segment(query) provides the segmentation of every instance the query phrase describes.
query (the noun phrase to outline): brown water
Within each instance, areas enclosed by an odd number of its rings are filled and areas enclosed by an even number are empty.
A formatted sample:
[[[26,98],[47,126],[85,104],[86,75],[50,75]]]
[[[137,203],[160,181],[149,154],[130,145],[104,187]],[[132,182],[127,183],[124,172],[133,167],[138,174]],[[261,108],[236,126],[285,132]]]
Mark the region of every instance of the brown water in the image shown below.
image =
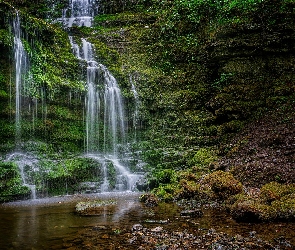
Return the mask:
[[[147,227],[157,227],[159,222],[167,220],[169,223],[161,225],[166,229],[176,230],[181,229],[196,230],[213,228],[218,231],[222,231],[232,235],[240,234],[243,236],[249,236],[249,231],[256,231],[258,237],[267,240],[283,236],[293,244],[295,244],[295,223],[263,223],[259,224],[241,223],[237,223],[233,220],[226,213],[210,209],[205,210],[203,218],[190,219],[184,218],[179,216],[180,208],[172,204],[163,204],[155,208],[147,208],[137,201],[139,194],[133,193],[114,193],[112,194],[107,194],[83,196],[70,196],[47,199],[9,203],[0,205],[0,249],[86,249],[113,249],[112,247],[115,243],[124,245],[124,239],[118,235],[122,232],[129,232],[134,224],[140,223]],[[80,216],[75,213],[75,205],[79,200],[98,199],[107,199],[112,198],[118,201],[116,206],[104,210],[100,216]]]

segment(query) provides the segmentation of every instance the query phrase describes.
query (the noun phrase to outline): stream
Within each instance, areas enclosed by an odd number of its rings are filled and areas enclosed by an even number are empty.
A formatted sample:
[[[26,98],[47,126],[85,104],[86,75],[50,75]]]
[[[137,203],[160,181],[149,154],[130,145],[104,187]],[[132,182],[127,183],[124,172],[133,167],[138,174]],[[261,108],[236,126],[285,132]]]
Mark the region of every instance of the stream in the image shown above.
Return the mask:
[[[124,234],[131,232],[132,226],[139,223],[148,228],[153,228],[160,226],[168,230],[187,230],[191,232],[198,230],[206,230],[213,228],[218,232],[224,232],[233,236],[239,234],[245,237],[249,237],[249,233],[255,231],[257,237],[269,241],[282,236],[286,239],[293,245],[295,244],[295,223],[261,223],[257,224],[245,223],[237,223],[227,214],[219,210],[215,210],[211,208],[205,209],[203,217],[190,219],[180,216],[181,209],[175,204],[161,204],[156,207],[146,207],[138,201],[139,193],[129,192],[116,192],[110,193],[67,196],[49,198],[5,203],[0,205],[0,243],[1,249],[126,249],[113,246],[123,246],[128,243]],[[106,208],[100,216],[82,216],[75,213],[75,205],[80,201],[92,200],[95,199],[116,199],[118,203],[114,206]]]

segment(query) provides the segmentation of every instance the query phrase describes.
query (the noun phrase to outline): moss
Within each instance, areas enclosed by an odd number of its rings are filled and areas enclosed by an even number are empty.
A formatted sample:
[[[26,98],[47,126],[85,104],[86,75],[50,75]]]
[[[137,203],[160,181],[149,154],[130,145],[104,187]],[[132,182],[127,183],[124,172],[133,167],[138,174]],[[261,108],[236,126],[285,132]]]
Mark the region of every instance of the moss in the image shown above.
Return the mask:
[[[26,198],[30,197],[30,189],[22,184],[22,180],[17,166],[13,163],[9,162],[0,162],[0,202],[12,201],[13,200]]]
[[[177,174],[177,181],[167,184],[161,184],[156,188],[152,191],[163,200],[169,201],[177,199],[194,199],[202,201],[225,200],[237,194],[242,193],[243,187],[241,183],[235,179],[231,173],[221,171],[217,171],[211,174],[201,177],[200,172],[196,174],[192,172],[188,171],[182,171]]]
[[[273,216],[274,220],[287,221],[295,221],[295,193],[293,190],[293,193],[288,195],[286,195],[279,200],[277,200],[273,201],[270,208],[270,212],[272,213],[272,218]]]
[[[147,206],[157,206],[159,202],[159,201],[158,197],[154,194],[150,193],[148,193],[141,195],[139,198],[140,202],[146,203],[144,204]]]
[[[210,188],[219,199],[226,199],[233,195],[235,195],[242,192],[243,188],[242,183],[235,179],[231,173],[222,171],[216,171],[204,177],[202,181],[202,185],[209,186]]]
[[[228,205],[230,212],[234,219],[238,221],[252,222],[269,221],[295,221],[295,193],[294,184],[285,185],[274,182],[266,184],[261,188],[260,196],[254,196],[250,194],[242,194],[232,197]]]
[[[179,184],[180,186],[180,188],[178,192],[177,193],[177,198],[182,199],[189,199],[194,198],[199,199],[202,191],[200,189],[200,184],[195,182],[195,181],[190,180],[192,181],[182,179]]]
[[[210,164],[212,164],[218,160],[215,150],[211,148],[202,148],[198,150],[192,159],[191,158],[190,164],[201,170],[202,169],[208,169]]]
[[[279,200],[283,197],[290,194],[295,193],[295,184],[289,184],[289,185],[277,183],[278,182],[271,182],[267,184],[266,184],[261,188],[260,199],[264,202],[268,204],[270,204],[274,201]]]
[[[166,202],[171,202],[175,200],[175,194],[179,193],[178,192],[179,186],[176,184],[164,184],[166,185],[161,185],[153,190],[153,193],[163,201]]]
[[[244,198],[246,199],[240,199],[236,202],[235,202],[231,208],[231,214],[233,218],[237,221],[242,222],[256,222],[265,221],[271,219],[270,214],[270,209],[267,205],[259,203],[259,201],[248,199]]]

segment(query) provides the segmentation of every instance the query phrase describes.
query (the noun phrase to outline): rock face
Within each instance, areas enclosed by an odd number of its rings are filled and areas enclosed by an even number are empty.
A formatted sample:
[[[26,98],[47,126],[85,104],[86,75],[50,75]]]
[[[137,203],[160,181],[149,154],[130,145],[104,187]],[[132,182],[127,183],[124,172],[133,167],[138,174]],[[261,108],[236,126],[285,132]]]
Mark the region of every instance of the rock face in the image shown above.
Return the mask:
[[[278,181],[284,183],[294,182],[295,150],[295,132],[293,124],[295,120],[294,105],[294,95],[295,85],[294,81],[295,45],[295,33],[293,28],[294,20],[294,12],[290,11],[285,12],[270,10],[270,4],[266,3],[268,15],[262,13],[261,17],[249,15],[249,23],[229,24],[216,31],[206,46],[207,64],[219,92],[213,95],[207,103],[207,108],[213,113],[220,125],[219,130],[228,133],[239,131],[243,127],[240,122],[248,124],[241,133],[228,143],[221,147],[220,154],[224,156],[219,162],[219,169],[229,169],[234,166],[233,174],[246,186],[258,187],[271,181]]]
[[[206,51],[208,54],[208,67],[211,69],[212,77],[219,77],[216,82],[221,91],[214,96],[207,104],[209,109],[221,120],[226,121],[248,118],[257,108],[266,105],[272,107],[278,100],[274,99],[273,96],[278,96],[291,94],[294,89],[293,76],[293,69],[295,46],[295,33],[290,24],[283,23],[283,24],[264,26],[260,23],[253,22],[248,24],[227,25],[216,32],[211,42],[209,42]]]

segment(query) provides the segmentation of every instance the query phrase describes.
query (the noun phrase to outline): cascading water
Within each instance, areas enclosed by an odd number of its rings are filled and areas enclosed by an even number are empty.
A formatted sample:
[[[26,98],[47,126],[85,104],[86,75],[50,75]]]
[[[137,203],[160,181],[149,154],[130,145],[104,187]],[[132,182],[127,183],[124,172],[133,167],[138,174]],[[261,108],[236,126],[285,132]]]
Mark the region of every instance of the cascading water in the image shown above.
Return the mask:
[[[15,133],[16,147],[18,147],[20,142],[21,136],[21,107],[22,91],[25,79],[24,78],[24,74],[26,73],[27,69],[27,55],[24,49],[23,42],[22,44],[21,38],[21,34],[20,19],[19,14],[17,11],[13,22],[14,34],[14,48],[15,70]]]
[[[91,27],[93,18],[95,12],[95,8],[94,5],[96,1],[97,0],[69,0],[69,8],[64,10],[62,18],[57,21],[62,21],[65,27],[82,26]]]
[[[77,58],[87,63],[87,79],[86,83],[87,93],[85,102],[86,106],[86,150],[87,156],[97,161],[103,169],[104,177],[100,188],[102,192],[113,190],[119,191],[132,190],[136,182],[142,175],[137,174],[132,174],[124,164],[120,163],[118,146],[125,146],[125,134],[124,109],[121,91],[115,78],[105,66],[97,62],[94,56],[93,45],[84,38],[81,39],[81,47],[78,43],[72,36],[69,37],[73,52]],[[92,22],[94,11],[94,0],[72,0],[70,3],[70,9],[64,10],[62,21],[67,28],[74,26],[86,26],[90,27]],[[113,189],[110,185],[107,166],[113,166],[117,173],[116,182]],[[71,18],[66,18],[67,12],[71,12]]]
[[[23,45],[21,38],[21,25],[19,13],[17,10],[13,21],[14,41],[14,49],[15,71],[15,134],[16,152],[9,155],[6,160],[9,161],[14,161],[18,165],[20,172],[23,184],[31,189],[31,198],[35,200],[36,196],[35,185],[31,184],[32,182],[28,176],[27,172],[25,168],[35,169],[36,159],[23,153],[20,153],[22,133],[22,108],[26,105],[22,102],[25,98],[25,93],[29,87],[28,81],[26,81],[25,76],[28,72],[28,57]],[[30,113],[32,111],[33,122],[35,112],[31,108],[30,103],[27,107]],[[33,126],[34,128],[34,121]]]
[[[36,199],[36,186],[33,184],[29,184],[33,182],[32,178],[34,178],[32,176],[34,172],[38,171],[38,161],[34,156],[27,154],[15,152],[11,154],[7,157],[6,161],[11,161],[15,162],[18,166],[20,170],[21,180],[22,178],[23,185],[28,187],[31,191],[31,199]],[[31,174],[31,175],[27,173],[28,172],[32,173]]]
[[[138,123],[139,121],[139,108],[140,102],[138,94],[135,87],[134,81],[132,77],[133,76],[130,76],[131,90],[131,91],[133,94],[135,102],[133,117],[133,121],[134,137],[134,141],[136,141]]]

